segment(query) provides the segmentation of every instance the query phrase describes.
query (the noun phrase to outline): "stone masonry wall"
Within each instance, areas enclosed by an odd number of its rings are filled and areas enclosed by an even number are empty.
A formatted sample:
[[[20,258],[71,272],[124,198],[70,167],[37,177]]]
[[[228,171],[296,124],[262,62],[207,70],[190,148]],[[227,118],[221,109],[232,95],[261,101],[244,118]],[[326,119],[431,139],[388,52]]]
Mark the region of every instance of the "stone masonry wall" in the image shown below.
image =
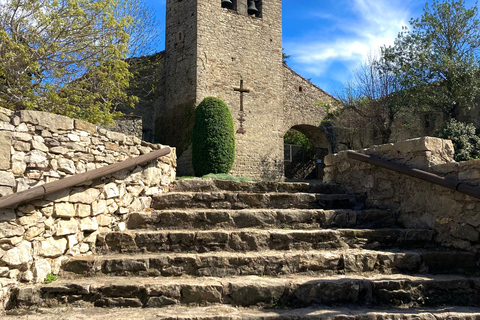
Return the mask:
[[[112,126],[108,126],[104,127],[106,130],[123,133],[126,135],[134,136],[140,139],[142,139],[143,134],[142,129],[142,117],[138,116],[124,116],[115,120],[115,124]]]
[[[125,229],[125,221],[129,213],[149,208],[153,195],[166,191],[175,177],[176,160],[174,148],[169,155],[143,165],[73,187],[9,209],[0,209],[0,309],[9,289],[19,281],[42,282],[48,273],[57,273],[63,259],[80,254],[91,254],[98,235],[113,230]],[[149,152],[162,146],[143,142],[136,137],[109,131],[79,120],[38,111],[25,111],[13,112],[0,107],[0,196],[4,196],[73,175],[82,173]]]
[[[324,181],[336,183],[346,186],[354,192],[366,194],[370,205],[393,210],[398,213],[398,221],[406,227],[421,228],[431,228],[437,232],[436,241],[445,246],[478,251],[480,247],[479,235],[480,229],[480,200],[447,188],[348,158],[345,151],[334,155],[330,155],[325,158],[326,167]],[[475,160],[457,163],[453,159],[454,150],[451,141],[430,137],[425,137],[389,144],[371,147],[358,152],[376,156],[463,182],[476,186],[480,186],[480,160]]]
[[[284,83],[283,87],[284,105],[284,117],[283,134],[294,126],[301,125],[307,125],[319,127],[322,120],[326,117],[327,112],[320,103],[332,103],[337,100],[331,95],[326,92],[298,74],[286,65],[284,65]]]

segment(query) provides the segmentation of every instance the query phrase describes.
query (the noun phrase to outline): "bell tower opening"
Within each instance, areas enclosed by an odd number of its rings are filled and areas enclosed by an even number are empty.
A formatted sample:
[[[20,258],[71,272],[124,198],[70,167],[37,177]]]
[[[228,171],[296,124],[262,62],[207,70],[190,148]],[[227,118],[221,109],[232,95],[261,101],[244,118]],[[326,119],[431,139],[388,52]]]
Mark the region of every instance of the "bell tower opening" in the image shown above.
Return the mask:
[[[234,11],[237,11],[237,0],[221,0],[221,7],[227,9]]]
[[[248,9],[247,11],[249,15],[257,18],[261,18],[262,16],[262,0],[248,0]]]

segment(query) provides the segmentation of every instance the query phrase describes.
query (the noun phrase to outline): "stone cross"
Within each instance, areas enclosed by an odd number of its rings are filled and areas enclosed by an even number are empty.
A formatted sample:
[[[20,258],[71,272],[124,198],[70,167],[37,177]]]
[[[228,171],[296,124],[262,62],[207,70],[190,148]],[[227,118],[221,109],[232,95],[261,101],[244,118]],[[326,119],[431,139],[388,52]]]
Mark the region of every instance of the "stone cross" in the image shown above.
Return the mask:
[[[244,116],[244,112],[243,103],[244,93],[248,93],[251,91],[248,89],[244,88],[243,84],[243,80],[240,80],[240,87],[238,87],[234,88],[234,91],[239,92],[240,92],[240,109],[239,116],[238,120],[240,121],[240,127],[237,131],[237,133],[244,134],[246,133],[245,129],[243,127],[243,122],[245,121]]]

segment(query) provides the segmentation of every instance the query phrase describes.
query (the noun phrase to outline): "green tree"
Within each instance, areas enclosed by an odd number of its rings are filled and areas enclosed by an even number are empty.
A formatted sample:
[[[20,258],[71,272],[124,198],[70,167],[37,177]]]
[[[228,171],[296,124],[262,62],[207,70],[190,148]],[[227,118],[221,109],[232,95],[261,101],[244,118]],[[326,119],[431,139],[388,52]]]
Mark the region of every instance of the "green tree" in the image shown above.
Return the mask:
[[[366,126],[372,127],[380,137],[382,143],[389,143],[394,122],[399,114],[403,109],[402,99],[404,94],[401,90],[401,86],[396,76],[391,72],[385,72],[379,68],[379,59],[370,54],[365,63],[353,72],[352,80],[346,84],[342,90],[336,96],[342,104],[336,113],[334,124],[339,127],[360,129]]]
[[[222,100],[214,97],[206,97],[198,106],[196,110],[192,138],[192,162],[194,171],[196,176],[203,176],[210,173],[228,173],[231,169],[233,165],[235,157],[235,146],[234,125],[232,116],[228,107]]]
[[[136,98],[125,93],[132,75],[129,71],[126,58],[131,48],[129,33],[135,25],[134,16],[118,8],[131,0],[6,0],[0,3],[0,105],[15,110],[26,109],[43,110],[86,120],[95,123],[110,123],[119,114],[114,109],[117,104],[133,105]]]
[[[452,118],[458,117],[461,109],[473,107],[475,97],[480,93],[480,79],[478,75],[479,66],[480,32],[477,5],[469,9],[465,7],[465,0],[455,0],[441,1],[433,0],[432,6],[425,5],[423,15],[419,18],[410,20],[410,30],[399,34],[393,46],[382,47],[382,58],[379,65],[384,72],[391,72],[397,76],[405,95],[405,102],[411,107],[422,109],[427,107],[442,111]]]

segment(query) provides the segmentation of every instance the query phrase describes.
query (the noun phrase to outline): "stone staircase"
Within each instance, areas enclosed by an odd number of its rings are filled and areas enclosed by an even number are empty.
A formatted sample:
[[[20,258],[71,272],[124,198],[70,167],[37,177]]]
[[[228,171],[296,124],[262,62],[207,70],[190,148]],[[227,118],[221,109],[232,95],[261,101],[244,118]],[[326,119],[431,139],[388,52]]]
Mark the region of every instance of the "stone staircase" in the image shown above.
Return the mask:
[[[434,231],[424,229],[405,229],[397,225],[394,214],[383,210],[365,208],[363,196],[348,194],[338,185],[297,183],[259,182],[238,182],[193,179],[177,181],[171,192],[155,197],[152,210],[131,215],[125,231],[103,234],[97,241],[97,255],[73,257],[63,264],[59,280],[49,284],[21,287],[12,294],[7,319],[106,319],[112,317],[122,319],[341,319],[480,319],[480,294],[479,257],[474,253],[441,249],[434,244]]]

